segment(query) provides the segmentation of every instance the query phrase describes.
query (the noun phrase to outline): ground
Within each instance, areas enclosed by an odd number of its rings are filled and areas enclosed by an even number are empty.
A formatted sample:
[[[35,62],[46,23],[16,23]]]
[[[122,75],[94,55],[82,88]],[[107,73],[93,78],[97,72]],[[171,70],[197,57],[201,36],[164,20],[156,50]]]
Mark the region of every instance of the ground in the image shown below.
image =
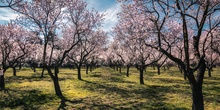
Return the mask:
[[[11,69],[6,72],[6,87],[7,91],[0,91],[0,109],[43,109],[41,110],[49,109],[53,110],[60,109],[86,109],[91,110],[98,109],[121,110],[125,109],[136,110],[140,109],[145,110],[190,110],[192,101],[191,98],[191,91],[187,80],[184,80],[182,75],[175,66],[165,71],[161,68],[161,75],[157,75],[157,71],[150,67],[149,67],[144,75],[145,81],[144,85],[139,85],[139,76],[138,72],[135,68],[131,68],[130,77],[126,77],[125,68],[122,70],[122,74],[108,67],[100,67],[86,75],[84,69],[82,69],[82,76],[83,80],[77,80],[77,74],[76,70],[64,69],[60,69],[59,77],[61,89],[64,97],[57,97],[55,94],[52,80],[46,72],[44,78],[40,78],[41,69],[37,69],[35,74],[30,68],[23,68],[22,70],[18,70],[17,76],[12,76],[12,71]],[[205,75],[203,87],[205,110],[220,110],[220,68],[215,68],[212,77],[208,77],[207,72]]]

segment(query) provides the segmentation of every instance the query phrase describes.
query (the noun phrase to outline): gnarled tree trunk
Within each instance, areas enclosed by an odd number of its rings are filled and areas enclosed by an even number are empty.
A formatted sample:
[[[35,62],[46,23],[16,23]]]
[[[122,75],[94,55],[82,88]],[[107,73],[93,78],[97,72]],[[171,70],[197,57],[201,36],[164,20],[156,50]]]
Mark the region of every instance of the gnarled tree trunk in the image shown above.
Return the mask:
[[[202,90],[202,86],[204,77],[205,70],[206,68],[205,61],[206,60],[202,59],[201,64],[198,69],[197,72],[197,74],[194,79],[193,76],[194,78],[193,73],[189,73],[188,77],[189,75],[188,80],[189,80],[192,91],[192,101],[193,99],[192,106],[192,110],[204,110],[204,103]]]
[[[53,81],[54,86],[56,95],[58,96],[62,96],[62,92],[60,88],[58,77],[58,73],[59,67],[55,67],[55,70],[54,75],[49,67],[48,69],[47,67],[48,73],[51,77]]]
[[[55,75],[52,79],[54,84],[55,90],[56,95],[58,96],[62,96],[62,94],[59,83],[58,76]],[[56,73],[55,72],[55,74],[56,74]]]

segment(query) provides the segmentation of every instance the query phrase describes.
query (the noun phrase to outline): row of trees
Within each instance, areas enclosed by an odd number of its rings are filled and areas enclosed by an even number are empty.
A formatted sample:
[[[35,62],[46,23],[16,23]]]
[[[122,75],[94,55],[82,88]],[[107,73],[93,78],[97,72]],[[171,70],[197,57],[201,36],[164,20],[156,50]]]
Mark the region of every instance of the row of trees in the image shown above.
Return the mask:
[[[59,80],[58,75],[59,71],[59,67],[67,63],[74,63],[78,69],[78,79],[82,79],[81,76],[80,69],[83,63],[87,63],[88,64],[96,61],[91,61],[90,57],[91,58],[97,57],[97,53],[95,51],[101,50],[105,44],[107,39],[107,34],[103,31],[100,28],[104,19],[103,18],[104,14],[100,14],[94,10],[89,10],[87,7],[87,3],[81,0],[41,0],[31,1],[27,0],[13,1],[8,2],[10,5],[4,5],[9,7],[21,15],[14,21],[7,25],[1,25],[1,48],[2,50],[1,59],[4,72],[10,67],[14,68],[14,73],[16,73],[15,67],[19,64],[23,62],[28,62],[32,65],[39,63],[41,63],[43,69],[47,70],[54,84],[56,95],[62,96],[59,84]],[[4,74],[1,78],[1,88],[4,89]]]
[[[160,67],[164,65],[177,65],[184,74],[184,77],[188,80],[192,90],[192,110],[203,110],[204,108],[202,89],[204,74],[207,67],[210,77],[212,68],[219,62],[220,51],[219,46],[220,46],[219,27],[220,21],[219,17],[220,1],[216,0],[211,1],[207,0],[193,0],[189,1],[179,0],[172,1],[168,0],[118,0],[122,5],[122,11],[119,15],[119,20],[112,32],[114,36],[113,41],[107,46],[107,34],[101,30],[104,14],[99,13],[93,9],[91,10],[87,9],[87,4],[82,0],[36,0],[32,1],[28,0],[3,0],[5,5],[0,7],[9,7],[20,14],[17,20],[7,25],[1,25],[1,47],[2,51],[1,56],[2,65],[5,71],[10,67],[14,68],[24,62],[29,62],[32,66],[41,63],[43,70],[47,70],[54,84],[56,95],[63,96],[59,84],[58,77],[59,69],[62,65],[73,64],[77,67],[78,73],[78,79],[82,80],[80,70],[83,64],[86,65],[88,74],[88,66],[94,64],[98,61],[103,64],[111,66],[115,66],[120,69],[123,65],[127,67],[127,76],[129,76],[129,67],[134,66],[140,70],[140,83],[144,85],[144,71],[148,66],[153,65],[158,68],[158,74],[160,74]],[[4,76],[1,76],[1,88],[4,88]]]
[[[202,89],[204,74],[207,67],[210,74],[212,67],[218,62],[219,56],[219,27],[220,22],[219,18],[220,0],[214,0],[211,1],[207,0],[190,0],[192,1],[178,0],[173,1],[167,0],[119,0],[122,4],[122,11],[119,15],[120,19],[117,24],[114,28],[113,33],[115,34],[114,41],[112,45],[115,53],[120,61],[126,63],[126,65],[132,64],[137,66],[140,71],[140,83],[143,84],[143,69],[151,64],[159,64],[158,67],[165,62],[163,60],[170,60],[176,63],[180,68],[183,72],[185,76],[188,80],[192,90],[192,97],[193,101],[192,108],[194,110],[203,110],[204,108]]]

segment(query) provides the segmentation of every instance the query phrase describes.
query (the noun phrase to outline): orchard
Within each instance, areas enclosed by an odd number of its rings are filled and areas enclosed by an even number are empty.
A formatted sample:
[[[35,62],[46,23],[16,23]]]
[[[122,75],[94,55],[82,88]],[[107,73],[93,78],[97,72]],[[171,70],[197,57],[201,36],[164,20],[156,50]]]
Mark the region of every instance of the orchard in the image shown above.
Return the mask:
[[[0,9],[8,9],[18,14],[17,18],[6,24],[0,24],[0,59],[1,63],[0,86],[0,109],[136,109],[145,109],[153,110],[160,109],[203,110],[208,109],[213,110],[220,109],[220,73],[220,0],[117,0],[121,10],[117,14],[117,24],[107,31],[103,28],[106,17],[108,13],[98,11],[94,8],[89,7],[87,0],[0,0]]]

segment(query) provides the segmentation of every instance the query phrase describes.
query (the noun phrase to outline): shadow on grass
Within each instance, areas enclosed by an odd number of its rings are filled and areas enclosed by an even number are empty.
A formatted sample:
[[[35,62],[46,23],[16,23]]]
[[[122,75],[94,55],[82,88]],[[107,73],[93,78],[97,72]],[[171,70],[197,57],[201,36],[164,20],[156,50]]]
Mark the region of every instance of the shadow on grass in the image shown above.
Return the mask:
[[[181,107],[179,107],[165,103],[166,100],[165,96],[168,91],[172,93],[172,92],[176,91],[171,87],[155,86],[153,86],[143,85],[143,88],[140,89],[140,88],[131,89],[127,88],[122,88],[112,84],[106,84],[94,82],[83,80],[83,81],[87,83],[83,88],[93,92],[97,92],[97,90],[100,94],[109,95],[110,95],[112,100],[123,100],[121,104],[119,104],[113,105],[113,106],[118,108],[113,108],[116,109],[120,110],[123,109],[142,109],[144,108],[152,110],[170,109],[183,110],[187,110],[187,108]],[[112,105],[109,104],[109,108],[107,106],[107,110],[108,109],[111,109]],[[141,102],[140,99],[145,100],[147,100],[143,102]]]
[[[72,101],[67,99],[66,97],[62,96],[57,96],[59,97],[61,101],[59,106],[58,109],[58,110],[63,109],[61,110],[66,110],[65,107],[69,105],[66,104],[66,102],[68,102],[72,104],[82,103],[82,99]]]
[[[209,86],[205,88],[209,91],[207,91],[203,92],[204,96],[204,101],[211,103],[217,102],[215,103],[220,103],[220,94],[218,94],[220,90],[220,87],[218,86]]]
[[[136,84],[136,82],[127,81],[123,78],[126,78],[125,73],[118,73],[117,71],[106,68],[105,69],[104,73],[97,76],[96,75],[92,73],[92,76],[90,73],[90,77],[99,77],[98,81],[93,81],[82,79],[84,80],[80,80],[86,83],[84,85],[80,85],[80,88],[83,88],[93,93],[94,92],[100,94],[100,97],[92,97],[83,99],[83,101],[79,103],[79,108],[75,106],[73,107],[79,109],[106,109],[123,110],[127,109],[132,110],[141,109],[158,110],[165,109],[182,110],[186,110],[188,109],[184,107],[180,107],[177,105],[173,105],[169,103],[166,102],[167,99],[165,95],[168,93],[179,93],[183,92],[183,91],[171,86],[167,86],[147,85],[142,85]],[[121,86],[119,85],[124,83],[128,84],[126,85],[128,86]],[[174,81],[167,81],[170,83],[177,83]],[[157,73],[153,72],[149,74],[155,74]],[[182,82],[176,81],[180,84]]]
[[[6,94],[0,93],[1,95],[0,104],[0,108],[2,109],[7,108],[14,109],[18,108],[31,110],[35,109],[39,109],[42,105],[43,104],[44,104],[56,99],[55,98],[54,95],[46,94],[42,94],[40,91],[36,90],[19,90],[7,89],[8,93]]]
[[[42,77],[45,82],[46,81],[49,81],[50,83],[51,79],[49,76],[45,77],[47,76],[41,77],[40,77],[33,75],[31,76],[12,76],[5,78],[6,85],[8,83],[13,83],[13,82],[17,83],[21,83],[25,81],[29,82],[42,81]]]

